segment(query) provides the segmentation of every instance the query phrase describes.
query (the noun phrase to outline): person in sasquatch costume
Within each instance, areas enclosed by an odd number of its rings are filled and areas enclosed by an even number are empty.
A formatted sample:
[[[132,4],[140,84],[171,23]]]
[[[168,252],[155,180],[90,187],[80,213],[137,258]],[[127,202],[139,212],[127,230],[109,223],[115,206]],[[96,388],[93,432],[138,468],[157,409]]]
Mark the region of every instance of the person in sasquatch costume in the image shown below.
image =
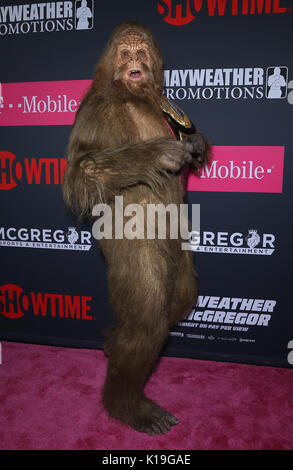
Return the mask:
[[[132,203],[141,204],[146,211],[147,204],[176,204],[178,208],[182,202],[187,173],[191,167],[194,171],[207,162],[210,145],[203,135],[197,132],[185,113],[172,102],[163,96],[163,71],[162,58],[156,41],[147,27],[137,21],[129,21],[121,24],[115,29],[96,68],[92,85],[80,104],[72,130],[68,147],[68,167],[63,184],[64,202],[80,216],[90,215],[95,204],[106,203],[112,207],[114,221],[114,200],[117,195],[123,196],[124,205]],[[190,311],[197,299],[197,289],[191,251],[181,251],[181,239],[171,239],[167,230],[167,239],[102,239],[99,243],[107,263],[110,298],[116,322],[107,332],[104,349],[108,359],[107,375],[102,394],[103,403],[110,416],[122,421],[138,431],[153,434],[165,433],[178,423],[177,418],[146,397],[143,390],[146,382],[153,369],[170,329]]]

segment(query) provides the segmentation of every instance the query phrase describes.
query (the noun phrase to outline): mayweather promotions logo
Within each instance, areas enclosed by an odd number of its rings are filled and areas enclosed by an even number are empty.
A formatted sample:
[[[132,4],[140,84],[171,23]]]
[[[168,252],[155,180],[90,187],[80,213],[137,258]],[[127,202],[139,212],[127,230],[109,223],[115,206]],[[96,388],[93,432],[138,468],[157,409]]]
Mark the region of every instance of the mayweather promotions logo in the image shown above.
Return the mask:
[[[36,292],[26,292],[19,286],[12,284],[5,284],[0,287],[0,314],[10,319],[17,319],[22,318],[29,310],[34,316],[42,318],[47,317],[67,319],[88,320],[96,319],[90,314],[92,297],[84,296],[50,293]]]
[[[168,99],[175,100],[238,100],[282,99],[287,97],[288,81],[288,66],[275,65],[267,67],[249,67],[196,69],[192,68],[186,69],[178,69],[164,70],[164,93]]]
[[[32,33],[46,33],[68,31],[75,29],[78,30],[88,30],[93,28],[94,8],[94,4],[93,0],[78,0],[74,1],[58,1],[5,6],[0,6],[0,36],[25,34]]]
[[[195,20],[199,15],[204,14],[210,16],[216,16],[233,15],[231,16],[248,15],[277,14],[291,12],[291,8],[287,7],[289,0],[157,0],[157,8],[159,13],[166,22],[174,26],[181,26],[189,23]]]

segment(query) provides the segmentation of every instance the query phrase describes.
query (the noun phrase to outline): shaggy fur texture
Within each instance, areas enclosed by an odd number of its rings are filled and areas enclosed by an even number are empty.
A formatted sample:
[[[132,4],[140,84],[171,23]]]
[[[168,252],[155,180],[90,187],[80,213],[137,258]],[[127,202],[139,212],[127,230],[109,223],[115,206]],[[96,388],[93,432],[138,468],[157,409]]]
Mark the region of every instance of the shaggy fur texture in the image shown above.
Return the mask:
[[[145,26],[135,22],[127,22],[119,26],[114,32],[97,66],[92,86],[80,105],[72,131],[68,149],[68,167],[63,186],[65,203],[80,216],[89,215],[94,205],[103,202],[111,205],[114,213],[114,195],[123,195],[125,205],[131,203],[141,204],[145,209],[147,204],[175,204],[178,208],[182,202],[182,186],[179,174],[187,163],[197,168],[199,160],[204,163],[208,153],[208,143],[200,134],[184,142],[174,141],[173,135],[163,119],[163,114],[159,105],[162,94],[163,80],[162,58],[157,44],[151,33]],[[100,245],[108,264],[108,279],[112,305],[116,321],[106,334],[106,347],[108,358],[108,370],[103,392],[103,402],[110,415],[126,423],[139,431],[151,434],[165,433],[178,421],[174,416],[163,410],[144,395],[143,389],[157,359],[170,327],[185,316],[196,301],[197,290],[191,252],[181,251],[181,239],[171,239],[167,236],[165,240],[127,239],[100,240]],[[142,70],[143,78],[139,83],[124,78],[132,68]],[[125,43],[130,51],[130,59],[121,65],[117,50],[122,51]],[[141,51],[135,57],[137,43],[144,45],[148,66],[140,58]],[[132,36],[136,42],[132,45]]]

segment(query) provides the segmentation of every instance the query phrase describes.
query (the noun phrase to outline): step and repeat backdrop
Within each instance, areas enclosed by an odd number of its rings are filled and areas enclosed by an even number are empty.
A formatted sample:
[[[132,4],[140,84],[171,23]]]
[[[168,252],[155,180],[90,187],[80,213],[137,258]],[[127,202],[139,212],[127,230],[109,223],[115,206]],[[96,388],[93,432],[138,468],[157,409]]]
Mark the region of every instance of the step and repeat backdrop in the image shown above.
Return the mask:
[[[213,146],[212,166],[203,169],[199,177],[191,176],[188,181],[188,204],[201,204],[201,230],[194,251],[199,288],[198,302],[185,319],[172,330],[162,354],[167,355],[288,367],[293,367],[292,265],[293,135],[293,102],[292,5],[290,0],[195,0],[109,1],[77,0],[41,2],[0,1],[0,44],[1,48],[0,87],[0,187],[1,208],[0,231],[1,274],[0,285],[0,339],[75,347],[103,348],[103,330],[113,322],[108,296],[105,263],[89,224],[78,220],[67,212],[63,204],[61,186],[66,167],[66,146],[79,102],[90,85],[95,66],[112,31],[122,21],[132,19],[145,23],[155,34],[164,56],[165,94],[185,110],[198,129],[211,139]]]

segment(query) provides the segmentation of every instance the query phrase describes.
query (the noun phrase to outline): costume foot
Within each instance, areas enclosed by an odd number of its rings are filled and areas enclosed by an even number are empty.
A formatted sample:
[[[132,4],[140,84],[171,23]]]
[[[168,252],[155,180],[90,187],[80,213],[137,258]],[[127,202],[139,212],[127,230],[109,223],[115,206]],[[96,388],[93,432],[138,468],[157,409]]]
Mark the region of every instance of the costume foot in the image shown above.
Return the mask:
[[[137,425],[131,426],[136,430],[140,432],[146,433],[149,435],[164,434],[171,430],[172,426],[178,424],[178,421],[176,417],[169,413],[166,412],[160,416],[152,416],[144,420],[144,422]]]
[[[137,425],[131,426],[138,431],[146,433],[150,435],[164,434],[171,430],[172,426],[177,425],[179,422],[175,416],[170,413],[165,411],[155,403],[149,400],[149,404],[151,405],[151,410],[149,416],[136,426]]]
[[[130,400],[129,396],[125,397],[121,395],[116,397],[118,399],[114,402],[115,408],[113,405],[113,401],[107,403],[108,395],[104,393],[104,404],[108,412],[111,417],[123,422],[139,432],[146,433],[150,435],[164,434],[171,430],[172,426],[177,425],[179,422],[175,416],[164,410],[154,402],[144,396],[139,397],[135,396]]]

